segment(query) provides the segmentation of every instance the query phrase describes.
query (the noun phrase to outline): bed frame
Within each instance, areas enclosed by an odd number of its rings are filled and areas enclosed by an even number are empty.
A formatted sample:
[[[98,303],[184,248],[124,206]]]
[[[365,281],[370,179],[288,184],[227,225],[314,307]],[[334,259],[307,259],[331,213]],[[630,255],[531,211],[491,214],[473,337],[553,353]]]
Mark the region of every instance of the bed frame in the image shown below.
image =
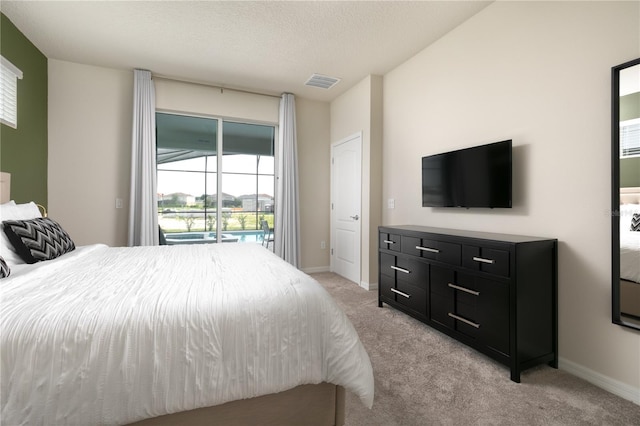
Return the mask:
[[[177,425],[200,426],[252,426],[258,424],[265,426],[296,426],[300,425],[311,426],[344,425],[345,417],[345,391],[343,387],[327,383],[323,383],[316,385],[302,385],[284,392],[248,399],[229,402],[218,406],[208,407],[147,419],[131,424],[131,426],[170,426]]]
[[[621,187],[620,190],[620,204],[640,204],[640,187]]]
[[[0,172],[0,203],[7,203],[10,199],[10,185],[11,177],[10,173]]]

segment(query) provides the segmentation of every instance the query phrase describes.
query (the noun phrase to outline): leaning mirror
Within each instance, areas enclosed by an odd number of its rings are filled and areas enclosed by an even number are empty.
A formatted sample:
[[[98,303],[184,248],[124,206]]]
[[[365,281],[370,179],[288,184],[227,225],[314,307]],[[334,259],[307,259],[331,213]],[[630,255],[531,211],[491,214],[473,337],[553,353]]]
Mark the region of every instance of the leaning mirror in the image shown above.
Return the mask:
[[[612,68],[612,251],[612,314],[614,323],[633,328],[640,329],[640,58]]]

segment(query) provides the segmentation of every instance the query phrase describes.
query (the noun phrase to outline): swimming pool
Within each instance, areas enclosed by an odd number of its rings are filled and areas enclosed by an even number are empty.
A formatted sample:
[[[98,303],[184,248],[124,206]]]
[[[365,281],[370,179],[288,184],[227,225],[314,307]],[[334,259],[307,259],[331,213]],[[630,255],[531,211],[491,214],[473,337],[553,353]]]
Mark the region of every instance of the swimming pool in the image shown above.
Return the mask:
[[[168,245],[189,244],[216,243],[216,232],[181,232],[179,233],[166,233],[165,238]],[[221,240],[224,242],[261,243],[262,243],[264,234],[263,230],[250,230],[246,231],[223,231]]]
[[[262,243],[264,235],[264,231],[260,230],[247,230],[243,231],[229,231],[224,233],[223,235],[228,234],[238,238],[238,242],[245,242]]]

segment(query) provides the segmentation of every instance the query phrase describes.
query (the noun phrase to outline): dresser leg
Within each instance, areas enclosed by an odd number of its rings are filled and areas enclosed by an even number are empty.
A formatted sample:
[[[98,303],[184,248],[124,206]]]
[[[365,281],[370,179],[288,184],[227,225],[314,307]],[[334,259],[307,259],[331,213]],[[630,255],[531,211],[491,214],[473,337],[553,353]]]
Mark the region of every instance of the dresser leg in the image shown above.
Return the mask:
[[[511,369],[511,380],[517,383],[519,383],[521,382],[520,377],[520,373],[519,369]]]

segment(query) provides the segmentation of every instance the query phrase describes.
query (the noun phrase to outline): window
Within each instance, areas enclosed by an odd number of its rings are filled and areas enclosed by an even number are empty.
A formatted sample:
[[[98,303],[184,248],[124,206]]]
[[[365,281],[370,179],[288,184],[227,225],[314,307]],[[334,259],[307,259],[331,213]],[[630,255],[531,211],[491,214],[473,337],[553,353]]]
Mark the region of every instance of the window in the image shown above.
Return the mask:
[[[183,244],[225,242],[262,242],[263,232],[259,222],[264,219],[273,227],[275,178],[274,169],[275,126],[227,121],[222,119],[156,113],[157,144],[158,220],[168,244]]]
[[[640,118],[631,120],[621,121],[620,124],[620,158],[627,158],[640,156]]]
[[[17,128],[17,79],[22,79],[23,75],[21,71],[10,62],[3,57],[0,56],[0,122],[13,128]]]

